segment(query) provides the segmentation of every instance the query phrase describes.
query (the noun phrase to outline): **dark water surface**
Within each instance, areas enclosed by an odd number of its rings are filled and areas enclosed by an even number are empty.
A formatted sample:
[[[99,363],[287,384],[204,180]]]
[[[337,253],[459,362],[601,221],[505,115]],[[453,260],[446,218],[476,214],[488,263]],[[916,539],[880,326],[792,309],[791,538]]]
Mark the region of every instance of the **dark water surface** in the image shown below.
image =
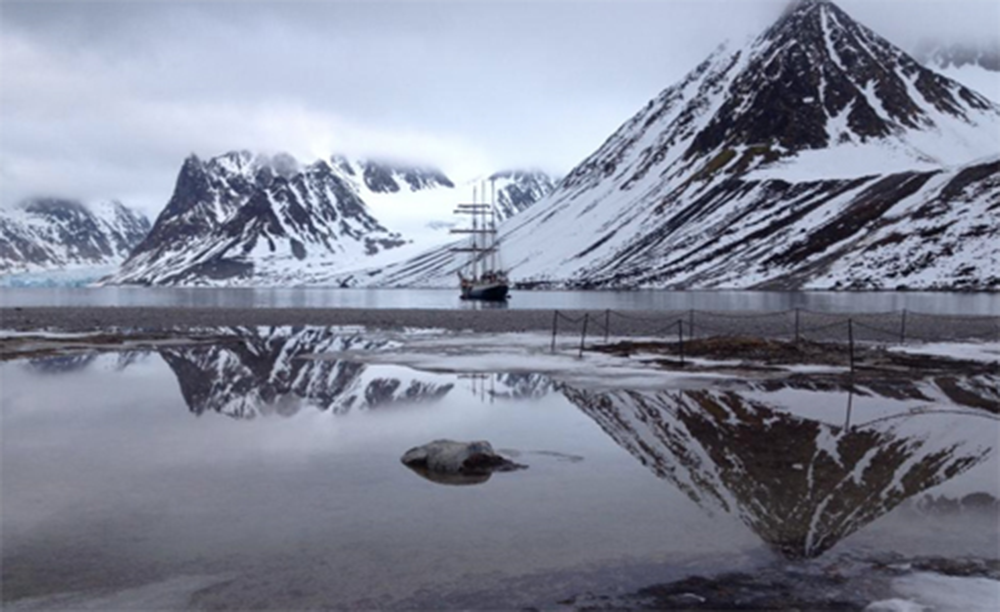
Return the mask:
[[[725,311],[783,311],[797,308],[831,312],[878,312],[907,310],[932,314],[1000,315],[1000,293],[882,292],[787,292],[728,291],[514,291],[506,308],[545,309],[685,310],[690,309]],[[370,308],[464,309],[492,306],[461,301],[454,290],[416,289],[385,289],[257,288],[253,289],[102,287],[98,288],[5,288],[0,294],[0,306],[134,306],[189,307]]]
[[[843,389],[831,384],[750,382],[629,390],[598,380],[584,387],[560,381],[559,376],[522,373],[431,373],[396,365],[301,358],[308,355],[399,350],[391,339],[313,329],[241,330],[226,344],[14,361],[1,364],[3,600],[5,608],[254,609],[548,606],[589,593],[623,593],[685,577],[765,567],[794,567],[852,554],[997,558],[998,421],[990,412],[947,401],[931,379],[886,389]],[[398,462],[405,449],[439,438],[486,439],[530,468],[496,475],[476,486],[445,486],[423,479]]]

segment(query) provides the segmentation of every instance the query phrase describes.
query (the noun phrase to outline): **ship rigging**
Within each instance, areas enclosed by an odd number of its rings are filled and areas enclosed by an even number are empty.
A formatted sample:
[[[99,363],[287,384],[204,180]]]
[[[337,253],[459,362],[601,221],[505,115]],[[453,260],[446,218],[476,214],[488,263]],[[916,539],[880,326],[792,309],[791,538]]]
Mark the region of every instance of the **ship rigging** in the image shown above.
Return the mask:
[[[454,252],[469,253],[468,261],[459,272],[460,296],[462,300],[504,301],[508,298],[509,288],[507,273],[503,268],[500,256],[496,225],[495,194],[495,182],[491,180],[491,201],[487,204],[485,184],[482,189],[482,202],[478,201],[477,192],[474,186],[472,203],[459,203],[454,214],[470,215],[471,219],[471,227],[451,230],[452,233],[469,235],[469,246],[452,248]]]

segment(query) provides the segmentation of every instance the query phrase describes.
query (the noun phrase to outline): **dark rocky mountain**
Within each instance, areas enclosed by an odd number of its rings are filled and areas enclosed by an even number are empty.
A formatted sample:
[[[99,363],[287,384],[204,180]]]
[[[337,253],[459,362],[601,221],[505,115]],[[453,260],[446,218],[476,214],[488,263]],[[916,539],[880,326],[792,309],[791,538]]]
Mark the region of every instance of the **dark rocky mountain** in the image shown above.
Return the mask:
[[[682,80],[653,99],[562,180],[549,197],[501,226],[501,247],[512,277],[522,285],[594,288],[717,288],[820,289],[851,288],[995,289],[1000,286],[1000,108],[984,96],[924,66],[826,0],[800,0],[750,44],[739,48],[722,47]],[[369,284],[446,286],[460,262],[443,249],[357,279]]]
[[[193,155],[185,160],[178,177],[173,195],[148,235],[108,282],[134,284],[302,284],[319,270],[358,263],[368,257],[402,245],[404,240],[381,225],[372,215],[352,185],[323,160],[303,167],[288,154],[267,158],[244,151],[231,153],[204,161]]]
[[[661,392],[597,392],[564,388],[565,395],[647,468],[707,510],[734,513],[776,552],[793,559],[818,557],[854,532],[879,519],[907,500],[917,501],[918,495],[971,469],[995,452],[996,441],[989,433],[976,434],[982,414],[950,411],[904,411],[882,418],[851,419],[851,399],[844,388],[845,411],[830,411],[830,421],[798,417],[757,389],[714,389]],[[915,385],[863,392],[892,401],[935,394],[933,381],[927,386]],[[995,400],[996,393],[987,391],[984,400]]]
[[[149,220],[142,214],[114,201],[90,207],[77,201],[60,199],[31,199],[11,209],[0,209],[0,273],[53,271],[69,268],[98,267],[116,265],[125,259],[130,251],[146,236],[150,229]]]

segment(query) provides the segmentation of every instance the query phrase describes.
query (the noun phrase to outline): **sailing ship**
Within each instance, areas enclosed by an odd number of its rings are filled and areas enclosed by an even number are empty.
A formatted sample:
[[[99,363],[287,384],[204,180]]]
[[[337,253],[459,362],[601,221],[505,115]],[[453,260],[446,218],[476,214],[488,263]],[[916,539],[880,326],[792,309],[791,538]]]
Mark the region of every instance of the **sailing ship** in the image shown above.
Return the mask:
[[[452,249],[456,252],[469,253],[469,259],[463,270],[458,271],[461,299],[501,302],[508,298],[509,288],[507,273],[503,269],[500,261],[496,227],[495,198],[495,186],[492,182],[492,203],[485,203],[485,185],[482,190],[484,202],[478,202],[475,188],[473,188],[473,203],[458,203],[455,214],[471,215],[471,227],[451,230],[452,233],[470,235],[469,245]]]

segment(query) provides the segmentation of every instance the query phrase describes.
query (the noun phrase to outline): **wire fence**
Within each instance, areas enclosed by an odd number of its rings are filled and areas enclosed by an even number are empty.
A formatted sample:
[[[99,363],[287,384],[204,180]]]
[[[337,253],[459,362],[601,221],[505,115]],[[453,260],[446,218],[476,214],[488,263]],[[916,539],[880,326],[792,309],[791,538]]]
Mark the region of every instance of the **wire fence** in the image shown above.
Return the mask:
[[[722,337],[749,337],[775,340],[844,343],[852,347],[857,343],[885,345],[915,343],[969,341],[1000,341],[1000,317],[928,314],[908,310],[874,313],[832,313],[798,309],[774,312],[734,313],[690,309],[664,312],[653,315],[610,310],[582,313],[575,311],[573,317],[557,310],[553,313],[551,350],[555,353],[560,335],[579,336],[578,352],[582,356],[587,341],[608,343],[612,337],[638,335],[678,342],[682,362],[684,342],[694,339]]]

